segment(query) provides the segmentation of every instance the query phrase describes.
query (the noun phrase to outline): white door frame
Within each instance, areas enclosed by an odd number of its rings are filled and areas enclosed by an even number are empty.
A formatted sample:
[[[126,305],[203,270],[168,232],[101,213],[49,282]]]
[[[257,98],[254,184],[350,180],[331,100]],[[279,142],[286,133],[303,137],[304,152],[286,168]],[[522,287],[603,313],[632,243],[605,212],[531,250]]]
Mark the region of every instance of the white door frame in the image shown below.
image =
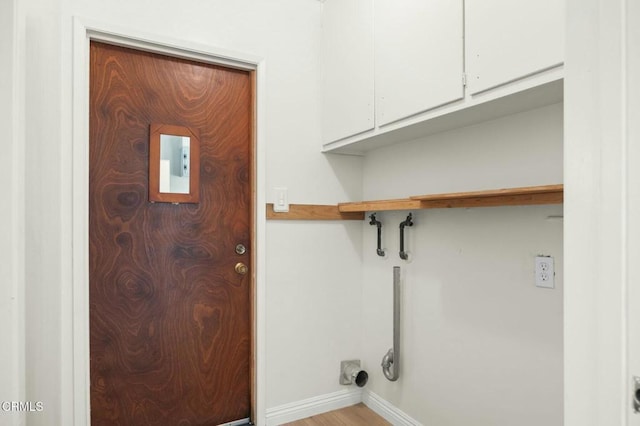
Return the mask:
[[[640,269],[636,266],[640,238],[638,216],[640,201],[637,166],[640,156],[637,140],[638,131],[637,58],[640,35],[636,29],[640,20],[640,11],[635,0],[565,0],[566,12],[565,110],[564,119],[565,222],[564,233],[565,257],[564,332],[564,387],[564,422],[566,426],[640,426],[640,416],[632,412],[631,376],[640,374],[637,315],[630,304],[640,301]]]
[[[255,404],[252,408],[257,426],[265,423],[265,416],[265,308],[265,232],[266,224],[265,209],[265,122],[265,62],[263,58],[154,34],[145,33],[81,18],[74,16],[73,52],[72,143],[72,208],[73,274],[72,278],[73,300],[73,385],[74,425],[90,425],[89,278],[89,217],[89,57],[90,41],[94,40],[156,53],[240,69],[254,71],[256,75],[255,100],[255,158],[254,201],[255,256],[254,315],[253,332],[255,360],[253,364]]]

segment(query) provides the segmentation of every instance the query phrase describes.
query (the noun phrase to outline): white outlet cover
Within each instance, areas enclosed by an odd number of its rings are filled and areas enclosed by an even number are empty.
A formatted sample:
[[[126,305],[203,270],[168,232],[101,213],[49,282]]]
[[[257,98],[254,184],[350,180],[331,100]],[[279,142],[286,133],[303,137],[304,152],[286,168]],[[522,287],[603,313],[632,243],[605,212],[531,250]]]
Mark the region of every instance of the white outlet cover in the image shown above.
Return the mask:
[[[555,276],[554,261],[553,257],[547,256],[536,256],[535,261],[535,283],[537,287],[545,288],[549,288],[551,289],[555,288]]]
[[[274,187],[274,195],[273,212],[289,212],[288,191],[286,187]]]

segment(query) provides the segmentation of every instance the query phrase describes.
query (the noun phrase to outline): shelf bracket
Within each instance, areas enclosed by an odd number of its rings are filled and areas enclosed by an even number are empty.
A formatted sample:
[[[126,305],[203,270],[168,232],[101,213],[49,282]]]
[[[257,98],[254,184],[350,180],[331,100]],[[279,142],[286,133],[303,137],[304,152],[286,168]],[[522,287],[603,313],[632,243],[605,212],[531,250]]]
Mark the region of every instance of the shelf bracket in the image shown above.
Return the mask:
[[[410,212],[405,221],[401,222],[399,226],[400,228],[400,250],[399,254],[400,258],[404,260],[408,260],[408,253],[405,251],[404,246],[404,228],[407,226],[413,226],[412,215]]]
[[[382,223],[376,219],[376,213],[374,213],[370,215],[370,220],[369,224],[373,226],[377,226],[377,248],[376,252],[378,256],[383,257],[385,256],[385,252],[382,248],[381,239],[381,235]]]

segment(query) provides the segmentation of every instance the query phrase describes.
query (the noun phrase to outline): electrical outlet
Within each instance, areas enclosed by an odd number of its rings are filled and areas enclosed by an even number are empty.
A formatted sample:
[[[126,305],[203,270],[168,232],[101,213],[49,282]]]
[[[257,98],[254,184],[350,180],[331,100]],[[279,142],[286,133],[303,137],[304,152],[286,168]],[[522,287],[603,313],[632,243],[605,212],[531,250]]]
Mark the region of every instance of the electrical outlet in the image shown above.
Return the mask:
[[[535,283],[537,287],[546,288],[555,288],[554,277],[555,279],[554,263],[554,259],[549,256],[536,256],[535,261]]]

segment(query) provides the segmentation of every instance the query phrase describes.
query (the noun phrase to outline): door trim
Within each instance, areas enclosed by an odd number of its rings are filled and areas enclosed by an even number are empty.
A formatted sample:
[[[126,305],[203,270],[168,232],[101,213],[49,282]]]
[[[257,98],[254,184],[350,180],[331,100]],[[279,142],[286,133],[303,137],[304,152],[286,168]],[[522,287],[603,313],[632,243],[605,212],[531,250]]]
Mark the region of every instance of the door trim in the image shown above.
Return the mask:
[[[72,315],[73,367],[73,425],[90,425],[90,369],[89,298],[89,160],[89,54],[91,41],[98,41],[134,49],[250,71],[252,75],[253,84],[254,126],[251,157],[252,185],[252,227],[253,267],[251,285],[252,289],[251,412],[255,425],[264,425],[266,416],[265,397],[265,258],[266,217],[265,212],[265,113],[265,60],[259,57],[155,34],[143,33],[133,29],[115,26],[74,16],[72,67],[73,84],[72,109],[72,230],[72,271],[73,311]]]

